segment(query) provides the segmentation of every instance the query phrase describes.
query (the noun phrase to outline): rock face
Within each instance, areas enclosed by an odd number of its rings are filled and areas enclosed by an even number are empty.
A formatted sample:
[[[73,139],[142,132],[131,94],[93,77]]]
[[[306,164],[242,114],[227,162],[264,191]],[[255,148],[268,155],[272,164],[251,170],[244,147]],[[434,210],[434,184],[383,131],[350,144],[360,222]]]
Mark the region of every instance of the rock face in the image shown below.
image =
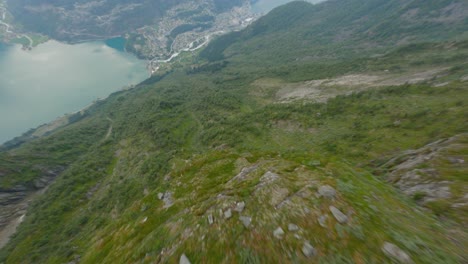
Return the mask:
[[[452,197],[449,185],[452,183],[448,181],[440,181],[442,182],[423,183],[417,184],[413,186],[406,186],[402,188],[406,188],[405,189],[404,193],[410,196],[413,196],[419,194],[423,194],[422,202],[425,203],[436,200],[443,199],[447,199]],[[400,183],[398,187],[402,187]]]
[[[388,257],[398,261],[399,263],[403,263],[408,264],[413,262],[407,253],[406,253],[397,246],[391,243],[387,242],[385,242],[382,248],[383,253]]]
[[[11,235],[16,231],[16,227],[21,223],[25,215],[30,202],[38,195],[43,193],[44,190],[52,183],[55,178],[64,168],[55,168],[57,169],[44,171],[44,175],[32,182],[32,185],[27,186],[19,185],[11,188],[5,189],[0,188],[0,248],[6,245]],[[1,175],[6,177],[9,175]]]
[[[0,204],[0,249],[5,246],[8,241],[10,236],[13,235],[16,230],[17,226],[21,223],[30,201],[24,193],[19,194],[15,194],[20,199],[15,201],[9,204]]]
[[[335,218],[339,223],[344,224],[348,221],[348,217],[340,211],[340,210],[333,206],[328,207]]]
[[[459,156],[452,156],[449,152],[455,151],[465,144],[466,137],[468,139],[468,134],[465,133],[449,138],[436,141],[418,149],[406,151],[391,159],[381,167],[382,171],[388,172],[387,179],[400,189],[403,193],[416,199],[419,204],[424,205],[429,202],[440,200],[457,200],[456,194],[452,193],[450,187],[453,183],[450,178],[444,178],[443,174],[437,166],[437,164],[444,163],[448,164],[445,166],[459,169],[466,168],[465,161],[463,155]]]

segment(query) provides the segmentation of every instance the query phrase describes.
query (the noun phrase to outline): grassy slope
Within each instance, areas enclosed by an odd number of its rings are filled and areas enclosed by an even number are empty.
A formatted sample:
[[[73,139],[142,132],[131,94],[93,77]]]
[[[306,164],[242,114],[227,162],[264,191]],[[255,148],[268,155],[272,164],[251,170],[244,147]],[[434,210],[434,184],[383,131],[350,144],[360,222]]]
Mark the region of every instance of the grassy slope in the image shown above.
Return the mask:
[[[217,74],[217,83],[205,74],[189,75],[175,73],[152,87],[131,91],[129,95],[114,96],[100,109],[114,120],[114,133],[111,138],[95,144],[84,156],[75,162],[34,206],[20,231],[3,253],[8,253],[9,262],[63,262],[78,254],[87,262],[140,261],[153,261],[159,257],[159,251],[183,241],[175,250],[179,253],[185,251],[193,259],[215,261],[229,255],[228,262],[248,257],[266,261],[276,259],[290,260],[287,251],[305,261],[300,254],[295,253],[301,242],[290,236],[281,243],[272,240],[271,233],[277,225],[284,225],[289,222],[299,223],[304,230],[303,237],[313,241],[324,261],[352,258],[383,261],[379,248],[383,240],[390,240],[409,251],[415,259],[428,263],[435,258],[456,261],[457,249],[447,240],[443,226],[426,212],[413,213],[415,204],[371,176],[368,170],[352,168],[357,164],[395,154],[404,149],[419,147],[432,141],[466,131],[466,104],[461,100],[467,92],[462,83],[456,82],[442,88],[435,88],[426,84],[391,87],[333,99],[326,104],[263,104],[245,96],[252,87],[244,84],[234,85],[229,69]],[[340,193],[337,203],[342,209],[355,211],[352,223],[343,227],[330,220],[330,229],[323,230],[313,219],[326,212],[329,202],[312,197],[304,201],[295,201],[293,208],[305,206],[312,208],[312,214],[290,214],[290,209],[275,213],[260,200],[269,198],[253,193],[260,176],[268,169],[286,177],[279,187],[286,187],[292,193],[309,184],[311,193],[324,183],[334,185]],[[227,207],[214,199],[220,192],[229,195],[229,201],[246,200],[251,215],[258,221],[254,233],[243,229],[236,219],[218,223],[221,231],[211,231],[206,223],[207,211]],[[229,186],[226,182],[237,174],[241,168],[260,161],[264,163],[252,179],[239,185]],[[173,207],[165,211],[156,195],[172,189],[177,201]],[[293,124],[294,130],[276,124],[281,120]],[[208,236],[203,247],[196,240],[203,235]],[[400,126],[392,125],[397,118],[403,120]],[[218,244],[218,235],[225,237],[224,243]],[[225,151],[212,149],[224,144]],[[172,180],[164,181],[165,175],[172,175]],[[177,254],[162,258],[175,260]],[[269,256],[264,249],[278,253]],[[185,230],[195,234],[186,238]],[[257,241],[263,241],[262,247],[256,247]],[[86,194],[97,186],[95,193]],[[245,159],[245,165],[235,165]],[[142,225],[145,216],[149,220]],[[417,220],[418,226],[411,225]]]
[[[411,255],[417,263],[455,263],[465,257],[463,232],[453,236],[459,246],[448,237],[448,231],[460,228],[455,221],[439,221],[431,212],[419,209],[415,202],[397,192],[381,178],[373,176],[374,164],[384,161],[406,149],[421,147],[438,139],[466,132],[467,106],[463,99],[467,97],[466,83],[460,82],[460,77],[467,74],[465,60],[468,50],[465,42],[456,43],[412,45],[372,60],[366,57],[298,64],[294,67],[272,66],[266,70],[248,60],[242,68],[238,67],[245,54],[226,59],[227,63],[198,63],[196,68],[191,67],[176,69],[161,81],[130,91],[113,95],[95,110],[90,117],[43,139],[37,140],[9,153],[35,164],[31,157],[42,153],[41,159],[50,155],[53,161],[70,163],[69,167],[41,198],[35,202],[19,231],[8,246],[0,252],[0,260],[9,263],[62,263],[80,257],[84,263],[134,262],[147,263],[158,261],[176,262],[184,251],[193,262],[307,262],[300,252],[303,241],[309,240],[319,252],[315,261],[330,263],[351,260],[355,262],[389,262],[379,249],[385,240],[395,243]],[[342,75],[348,73],[366,73],[390,69],[397,73],[416,68],[448,67],[444,80],[450,81],[449,86],[433,87],[428,83],[382,88],[332,99],[327,103],[298,102],[285,104],[272,103],[275,91],[261,90],[253,84],[257,79],[275,77],[283,82],[291,82]],[[245,201],[247,205],[245,214],[253,217],[253,228],[245,229],[239,222],[237,213],[227,221],[218,216],[219,209],[227,209],[236,201]],[[289,233],[280,241],[273,239],[272,232],[280,225],[286,231],[289,221],[301,227],[299,240]],[[337,188],[338,195],[335,201],[315,197],[316,189],[325,183]],[[339,225],[327,210],[331,204],[350,214],[350,223]],[[267,170],[281,175],[279,180],[259,190],[260,179]],[[271,204],[285,188],[290,198],[286,207],[277,210]],[[255,164],[259,167],[243,181],[228,182],[244,168]],[[157,193],[174,192],[175,205],[165,210]],[[316,219],[325,214],[329,216],[326,229],[319,226]],[[109,123],[106,118],[112,119],[113,134],[105,140]],[[215,215],[215,225],[209,226],[206,219],[209,213]],[[461,185],[466,185],[466,179],[462,176],[454,180]],[[57,143],[61,137],[69,145]],[[456,220],[466,224],[467,218]]]
[[[421,2],[417,1],[354,0],[348,1],[334,0],[318,5],[311,5],[304,2],[291,3],[280,8],[275,9],[246,30],[236,33],[227,35],[211,43],[200,55],[210,60],[219,60],[225,57],[249,65],[276,66],[280,64],[290,67],[298,62],[304,63],[315,64],[324,60],[334,60],[373,54],[378,50],[405,43],[438,41],[457,38],[461,40],[466,38],[467,14],[454,17],[456,12],[442,12],[443,8],[453,4],[459,4],[458,10],[468,10],[468,5],[463,1],[450,1],[434,0]],[[410,19],[406,14],[416,8],[420,11]],[[454,15],[453,20],[448,20],[450,13]]]

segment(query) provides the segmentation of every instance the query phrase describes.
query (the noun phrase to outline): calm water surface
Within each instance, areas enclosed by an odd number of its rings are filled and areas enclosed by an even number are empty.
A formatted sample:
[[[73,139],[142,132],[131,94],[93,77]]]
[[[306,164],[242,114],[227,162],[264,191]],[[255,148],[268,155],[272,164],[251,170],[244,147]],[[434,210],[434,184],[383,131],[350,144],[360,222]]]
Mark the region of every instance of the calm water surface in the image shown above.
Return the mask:
[[[145,61],[139,60],[132,55],[110,47],[103,42],[94,42],[75,45],[66,45],[52,40],[29,51],[22,50],[20,46],[7,46],[0,44],[0,144],[33,128],[50,121],[65,114],[79,110],[99,98],[105,97],[111,93],[131,84],[136,84],[148,77]]]

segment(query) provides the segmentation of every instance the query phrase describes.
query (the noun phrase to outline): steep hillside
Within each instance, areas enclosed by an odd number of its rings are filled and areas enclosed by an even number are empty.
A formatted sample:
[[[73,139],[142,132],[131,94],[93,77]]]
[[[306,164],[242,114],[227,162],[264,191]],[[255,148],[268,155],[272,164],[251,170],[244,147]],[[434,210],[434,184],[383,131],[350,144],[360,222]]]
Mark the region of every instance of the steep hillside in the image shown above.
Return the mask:
[[[297,61],[314,63],[321,60],[340,59],[371,54],[395,45],[405,45],[416,42],[438,41],[450,39],[464,39],[468,37],[466,29],[468,25],[468,2],[460,0],[453,0],[443,1],[439,0],[421,1],[352,0],[348,1],[335,0],[316,5],[311,5],[305,2],[295,2],[274,10],[261,19],[247,30],[225,36],[213,42],[201,55],[210,60],[217,60],[227,57],[239,58],[242,62],[259,62],[272,65]],[[272,52],[278,56],[271,56]]]
[[[0,153],[0,204],[2,210],[44,187],[53,180],[43,195],[33,199],[26,214],[18,205],[0,218],[21,222],[17,232],[0,252],[0,263],[176,263],[187,258],[193,263],[464,263],[467,258],[468,235],[464,227],[468,224],[467,144],[468,96],[468,42],[459,35],[441,31],[443,24],[433,27],[430,33],[415,30],[421,19],[410,20],[404,27],[413,28],[411,44],[396,46],[380,44],[361,53],[365,40],[371,41],[365,25],[355,24],[356,33],[341,46],[328,37],[320,38],[324,52],[312,58],[313,40],[304,30],[314,31],[311,12],[335,19],[330,8],[341,11],[341,17],[350,19],[324,28],[323,34],[348,28],[349,22],[370,19],[368,24],[379,25],[408,8],[419,8],[423,14],[438,14],[449,5],[462,1],[426,1],[386,1],[385,9],[369,8],[380,1],[334,1],[317,6],[296,2],[277,9],[245,30],[219,38],[190,62],[174,63],[166,74],[152,77],[131,90],[119,92],[89,109],[82,119],[47,135]],[[399,28],[395,33],[378,37],[379,43],[392,42],[409,36]],[[466,20],[454,20],[452,27],[460,32]],[[353,3],[363,3],[362,10],[347,7]]]

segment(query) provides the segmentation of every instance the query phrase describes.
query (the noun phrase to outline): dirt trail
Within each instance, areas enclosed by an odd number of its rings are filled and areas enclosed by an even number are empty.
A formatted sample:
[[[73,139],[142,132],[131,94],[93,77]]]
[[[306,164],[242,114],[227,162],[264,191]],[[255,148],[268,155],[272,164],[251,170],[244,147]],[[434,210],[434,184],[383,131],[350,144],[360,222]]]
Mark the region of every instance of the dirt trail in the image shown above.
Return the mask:
[[[110,125],[107,133],[104,139],[105,140],[106,140],[112,135],[113,127],[113,120],[111,118],[107,117],[107,121],[108,120],[110,121]]]

